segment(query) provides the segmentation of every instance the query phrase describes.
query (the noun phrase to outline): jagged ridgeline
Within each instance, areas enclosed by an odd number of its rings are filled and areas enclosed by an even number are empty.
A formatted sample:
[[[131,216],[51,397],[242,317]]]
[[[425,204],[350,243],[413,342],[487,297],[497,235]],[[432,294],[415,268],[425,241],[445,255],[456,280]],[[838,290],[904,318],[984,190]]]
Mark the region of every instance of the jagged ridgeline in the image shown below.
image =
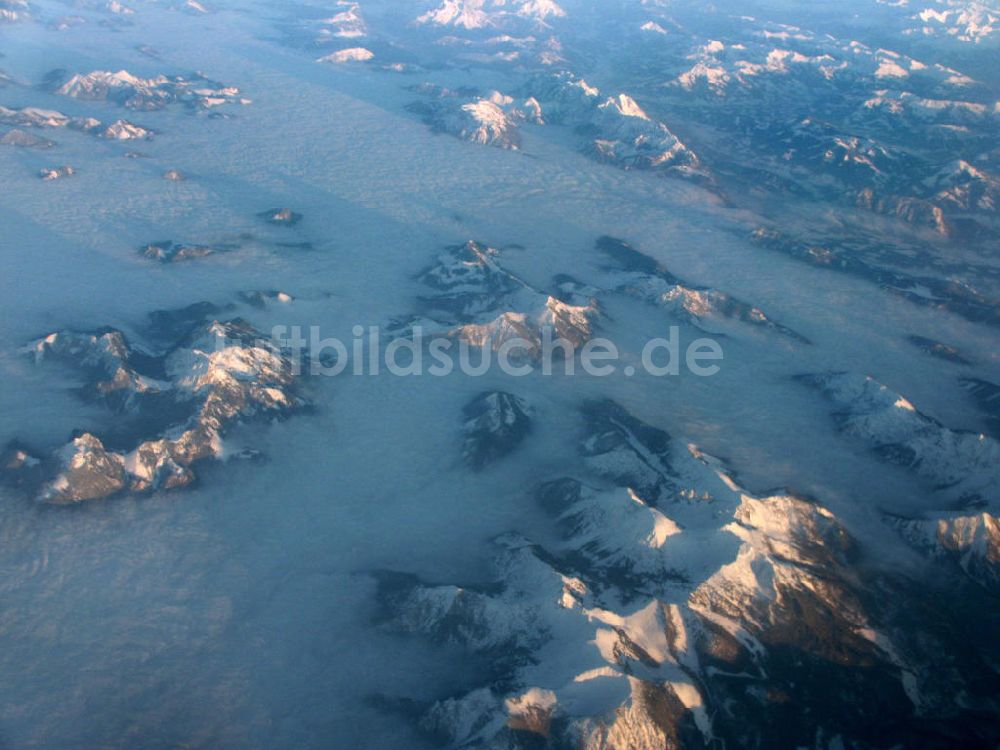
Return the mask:
[[[1000,316],[1000,8],[995,0],[840,0],[834,3],[607,0],[155,0],[0,0],[0,303],[3,441],[0,445],[0,750],[137,747],[465,750],[998,750],[1000,742],[1000,361],[996,337]],[[677,356],[680,339],[718,345],[716,376]],[[413,367],[380,366],[391,345]],[[298,355],[329,376],[302,377]],[[451,371],[436,370],[442,343]]]
[[[177,311],[159,311],[150,316],[152,328],[145,344],[132,343],[121,331],[110,328],[91,332],[57,331],[31,342],[24,352],[40,366],[71,368],[82,378],[81,397],[104,406],[115,415],[113,426],[103,438],[88,432],[79,432],[66,444],[48,454],[34,455],[19,444],[10,447],[2,464],[4,476],[46,502],[63,504],[103,498],[122,492],[146,492],[180,487],[194,482],[198,463],[228,456],[223,438],[228,429],[242,420],[263,417],[282,417],[305,406],[292,362],[280,348],[244,319],[217,320],[211,317],[221,310],[208,302]]]
[[[983,711],[995,709],[997,678],[976,649],[991,651],[986,629],[964,622],[970,600],[989,601],[985,590],[964,584],[944,594],[957,609],[941,612],[939,595],[917,581],[865,567],[858,545],[837,517],[816,501],[783,491],[761,496],[742,489],[724,463],[636,417],[612,400],[583,403],[576,475],[546,479],[534,491],[539,507],[549,515],[557,541],[542,545],[514,532],[497,538],[492,583],[483,588],[426,583],[411,575],[380,572],[381,629],[418,635],[483,656],[491,667],[481,686],[423,707],[419,727],[444,746],[460,748],[613,748],[792,747],[839,741],[855,747],[956,742],[984,748],[997,731]],[[469,405],[494,425],[516,425],[523,410],[509,394],[486,394]],[[968,702],[958,710],[951,697],[960,690]]]
[[[406,335],[417,325],[422,327],[425,335],[444,335],[477,347],[489,346],[498,351],[506,342],[516,339],[523,343],[513,354],[537,362],[542,355],[545,330],[550,331],[553,339],[562,338],[578,348],[592,337],[600,313],[596,300],[587,295],[561,287],[550,292],[536,287],[503,266],[503,254],[500,250],[471,240],[463,244],[449,247],[439,254],[435,262],[419,274],[418,280],[431,291],[418,299],[419,314],[395,321],[394,328],[397,335]]]

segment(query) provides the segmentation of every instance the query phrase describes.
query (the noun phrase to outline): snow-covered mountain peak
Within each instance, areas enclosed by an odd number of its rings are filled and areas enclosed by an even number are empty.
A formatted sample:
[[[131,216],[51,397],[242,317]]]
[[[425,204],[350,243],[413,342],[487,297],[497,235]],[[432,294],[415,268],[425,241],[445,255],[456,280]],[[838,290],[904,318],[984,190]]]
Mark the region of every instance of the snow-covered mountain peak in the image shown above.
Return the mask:
[[[169,76],[161,74],[150,78],[142,78],[124,70],[115,71],[96,70],[83,74],[74,74],[65,79],[65,71],[53,71],[46,79],[55,94],[76,99],[95,101],[110,101],[127,108],[139,110],[158,110],[174,103],[180,103],[192,109],[207,110],[226,104],[248,104],[249,100],[242,98],[238,88],[213,81],[198,73],[194,73],[189,76]]]
[[[290,360],[271,342],[242,319],[226,321],[212,320],[196,326],[182,341],[161,352],[146,351],[131,345],[120,331],[109,329],[91,334],[69,331],[50,333],[24,349],[38,362],[51,360],[77,369],[87,382],[82,394],[97,400],[149,429],[160,429],[158,436],[140,439],[130,451],[109,450],[97,436],[89,433],[82,434],[48,458],[44,481],[36,493],[42,501],[68,503],[101,498],[125,490],[137,492],[178,487],[195,481],[194,464],[223,454],[222,435],[232,423],[261,414],[281,416],[305,403],[296,393],[297,374]]]
[[[600,105],[601,109],[613,108],[617,115],[628,117],[634,117],[645,120],[651,119],[632,98],[626,94],[622,93],[615,97],[610,98]]]
[[[837,406],[836,419],[845,432],[862,440],[884,459],[909,468],[927,480],[956,507],[986,503],[993,507],[1000,501],[1000,444],[985,435],[951,430],[917,410],[909,400],[871,377],[844,372],[802,376],[804,381],[818,388]]]
[[[505,26],[511,18],[526,20],[542,25],[549,19],[565,17],[566,13],[554,0],[443,0],[440,5],[419,16],[415,21],[419,25],[447,26],[468,30],[475,30]]]

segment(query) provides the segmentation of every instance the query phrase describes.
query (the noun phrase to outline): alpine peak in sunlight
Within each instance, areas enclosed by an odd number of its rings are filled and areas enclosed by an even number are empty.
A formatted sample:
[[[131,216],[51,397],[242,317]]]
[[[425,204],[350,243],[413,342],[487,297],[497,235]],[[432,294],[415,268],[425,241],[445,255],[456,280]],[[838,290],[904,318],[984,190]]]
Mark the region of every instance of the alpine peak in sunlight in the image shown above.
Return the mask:
[[[439,750],[996,750],[1000,743],[1000,38],[997,0],[281,0],[0,0],[0,749]]]

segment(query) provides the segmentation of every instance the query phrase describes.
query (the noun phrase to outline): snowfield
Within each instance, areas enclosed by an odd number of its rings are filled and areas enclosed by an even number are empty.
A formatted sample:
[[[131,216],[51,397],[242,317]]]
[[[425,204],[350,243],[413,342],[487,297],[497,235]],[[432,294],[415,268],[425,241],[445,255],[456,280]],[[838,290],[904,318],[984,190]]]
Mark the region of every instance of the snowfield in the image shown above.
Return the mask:
[[[484,0],[98,3],[0,2],[0,748],[522,748],[549,739],[591,749],[727,746],[914,746],[925,731],[987,746],[997,742],[996,596],[1000,558],[996,384],[1000,382],[1000,311],[997,12],[980,3],[846,1],[827,8],[755,0],[735,15],[693,3]],[[613,341],[634,373],[469,377],[320,376],[294,372],[285,352],[248,335],[296,325],[351,342],[355,325],[405,338],[416,324],[480,348],[518,334],[539,345],[546,324],[582,345],[597,336]],[[673,326],[686,343],[709,335],[725,351],[717,376],[652,376],[639,367],[643,346]]]

